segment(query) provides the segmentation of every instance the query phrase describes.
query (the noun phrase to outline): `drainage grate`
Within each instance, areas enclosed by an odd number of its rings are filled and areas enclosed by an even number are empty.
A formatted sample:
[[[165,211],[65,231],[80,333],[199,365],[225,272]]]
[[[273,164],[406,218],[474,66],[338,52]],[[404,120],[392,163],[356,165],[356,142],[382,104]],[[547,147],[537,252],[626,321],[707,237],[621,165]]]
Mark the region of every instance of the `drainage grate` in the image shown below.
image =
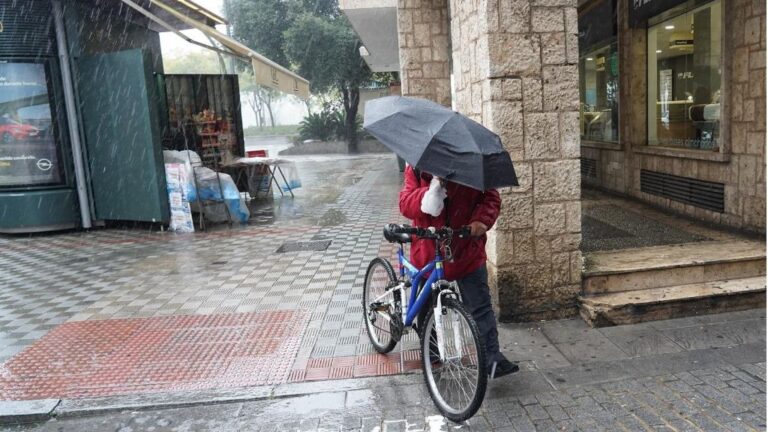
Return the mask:
[[[320,240],[316,241],[290,242],[284,242],[276,252],[277,253],[297,252],[306,251],[324,251],[328,248],[331,243],[331,240]]]
[[[646,170],[641,170],[641,191],[650,194],[665,197],[673,200],[720,213],[724,213],[724,184],[679,176]]]
[[[586,177],[597,178],[597,160],[589,158],[582,157],[580,158],[581,164],[580,163],[581,171],[581,176]]]

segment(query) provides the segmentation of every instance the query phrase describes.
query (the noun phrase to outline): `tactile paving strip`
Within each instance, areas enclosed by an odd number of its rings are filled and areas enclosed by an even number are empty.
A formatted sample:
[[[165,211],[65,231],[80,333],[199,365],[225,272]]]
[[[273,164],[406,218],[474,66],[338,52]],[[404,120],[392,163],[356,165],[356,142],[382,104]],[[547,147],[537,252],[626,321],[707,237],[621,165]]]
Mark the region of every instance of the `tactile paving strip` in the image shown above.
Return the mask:
[[[274,384],[286,382],[301,342],[301,338],[310,314],[301,310],[275,310],[277,311],[213,315],[197,315],[73,322],[62,324],[0,367],[0,400],[25,400],[51,398],[79,398],[155,392],[230,388]]]
[[[417,371],[421,369],[420,353],[418,349],[399,352],[395,352],[384,355],[380,354],[373,354],[315,359],[311,359],[307,362],[294,365],[294,369],[289,373],[288,382],[294,382],[333,379],[340,379],[377,376],[398,374],[404,372]]]

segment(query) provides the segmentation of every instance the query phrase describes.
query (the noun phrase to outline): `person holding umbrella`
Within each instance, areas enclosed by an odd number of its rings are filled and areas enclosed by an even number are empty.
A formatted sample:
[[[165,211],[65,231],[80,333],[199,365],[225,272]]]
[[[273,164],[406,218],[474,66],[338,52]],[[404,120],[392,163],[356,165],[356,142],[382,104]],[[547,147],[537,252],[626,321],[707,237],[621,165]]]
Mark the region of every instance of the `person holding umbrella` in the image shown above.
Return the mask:
[[[471,229],[470,238],[454,238],[451,244],[452,260],[445,263],[445,279],[457,281],[461,290],[463,303],[476,322],[486,348],[489,374],[491,380],[520,370],[518,365],[510,361],[500,352],[495,315],[492,308],[488,282],[485,247],[487,230],[493,226],[500,212],[501,202],[498,192],[492,189],[483,192],[415,170],[409,165],[405,170],[403,187],[399,197],[400,212],[412,221],[413,226],[426,228],[446,226],[456,229],[467,226]],[[434,243],[428,239],[415,238],[412,243],[410,254],[412,263],[419,268],[434,259]]]
[[[452,259],[445,264],[446,279],[457,281],[461,289],[462,301],[475,320],[486,348],[489,376],[493,379],[519,371],[518,365],[508,360],[500,351],[495,316],[491,304],[485,254],[486,233],[495,223],[501,208],[501,200],[496,188],[519,185],[509,154],[505,151],[498,135],[471,119],[438,104],[422,99],[394,96],[367,101],[364,127],[367,131],[409,163],[406,168],[399,203],[401,213],[411,220],[415,227],[450,227],[455,229],[470,226],[471,238],[454,238],[451,245]],[[428,240],[415,238],[411,246],[411,262],[419,268],[434,259],[434,244]]]

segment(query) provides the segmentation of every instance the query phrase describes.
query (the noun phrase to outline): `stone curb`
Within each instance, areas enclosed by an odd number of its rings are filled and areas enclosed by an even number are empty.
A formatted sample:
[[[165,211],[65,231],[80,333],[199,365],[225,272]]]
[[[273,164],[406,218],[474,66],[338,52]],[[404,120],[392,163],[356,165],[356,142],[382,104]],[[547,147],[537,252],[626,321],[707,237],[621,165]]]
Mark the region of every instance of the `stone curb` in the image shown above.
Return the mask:
[[[46,420],[52,416],[55,410],[62,401],[58,399],[39,399],[41,400],[17,401],[0,401],[0,425],[6,425],[37,422]]]
[[[0,425],[8,425],[40,422],[53,418],[73,418],[112,413],[129,410],[142,410],[180,408],[193,406],[283,399],[320,393],[331,393],[365,389],[380,385],[401,385],[421,383],[422,379],[420,374],[413,372],[408,374],[365,378],[359,378],[340,380],[293,383],[237,389],[190,392],[175,392],[83,399],[54,399],[27,401],[0,401]]]

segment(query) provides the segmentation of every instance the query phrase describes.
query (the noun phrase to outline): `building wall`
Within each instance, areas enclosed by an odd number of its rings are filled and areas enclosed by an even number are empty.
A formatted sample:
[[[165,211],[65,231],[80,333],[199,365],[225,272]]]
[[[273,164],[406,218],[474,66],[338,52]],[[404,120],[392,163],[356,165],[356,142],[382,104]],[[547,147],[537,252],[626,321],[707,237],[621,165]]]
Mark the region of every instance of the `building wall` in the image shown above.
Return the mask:
[[[584,183],[633,196],[655,205],[706,221],[755,232],[765,232],[765,106],[766,102],[765,75],[766,14],[764,2],[741,0],[724,4],[723,59],[723,104],[721,108],[721,146],[718,152],[697,150],[667,149],[648,146],[646,137],[647,63],[646,30],[629,27],[626,2],[619,2],[620,108],[619,144],[594,143],[584,142],[582,148],[582,157],[596,161],[598,178],[584,177]],[[725,211],[721,213],[712,211],[642,192],[640,188],[640,172],[643,169],[725,184]]]
[[[65,24],[67,28],[67,35],[70,48],[70,54],[75,58],[85,56],[134,49],[143,49],[149,53],[152,63],[152,70],[156,73],[163,73],[162,55],[159,34],[143,26],[134,23],[134,21],[146,22],[146,18],[125,7],[121,8],[113,7],[109,8],[96,6],[73,1],[64,1]]]
[[[477,2],[451,0],[451,28],[456,109],[489,127],[500,135],[515,164],[520,186],[502,190],[502,213],[494,229],[489,233],[488,252],[492,288],[500,319],[506,321],[521,321],[557,318],[575,313],[576,298],[580,290],[582,259],[579,249],[581,224],[579,161],[577,16],[575,1],[507,0],[481,0]]]
[[[398,0],[398,37],[401,74],[402,95],[426,98],[446,106],[451,106],[449,20],[446,0]]]

